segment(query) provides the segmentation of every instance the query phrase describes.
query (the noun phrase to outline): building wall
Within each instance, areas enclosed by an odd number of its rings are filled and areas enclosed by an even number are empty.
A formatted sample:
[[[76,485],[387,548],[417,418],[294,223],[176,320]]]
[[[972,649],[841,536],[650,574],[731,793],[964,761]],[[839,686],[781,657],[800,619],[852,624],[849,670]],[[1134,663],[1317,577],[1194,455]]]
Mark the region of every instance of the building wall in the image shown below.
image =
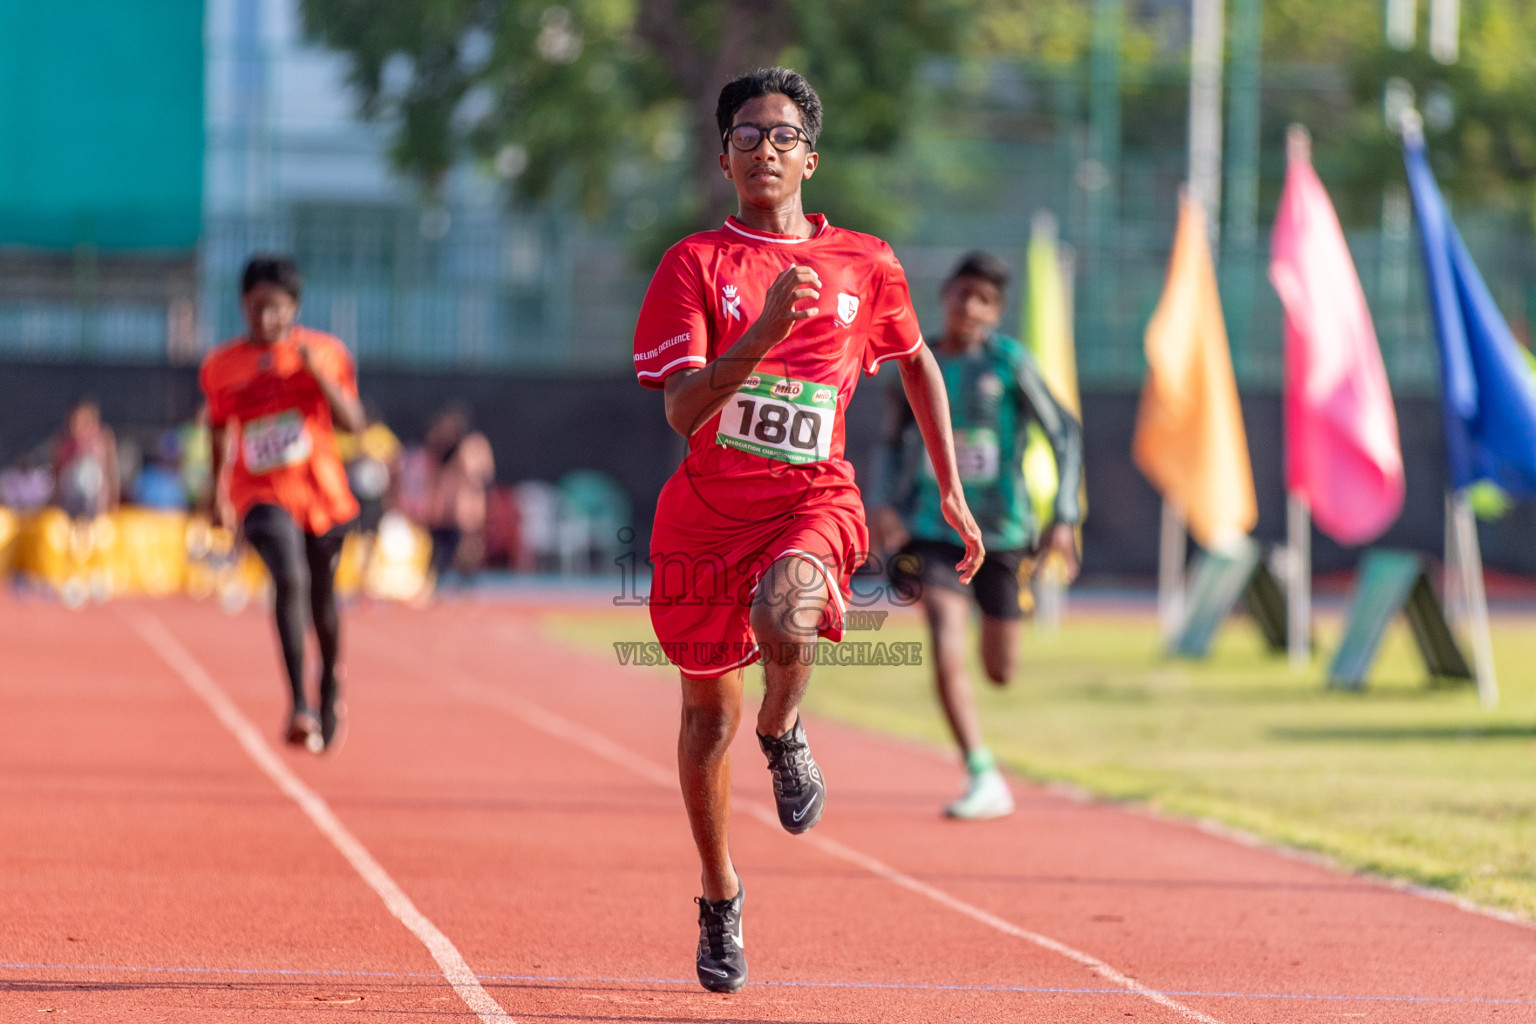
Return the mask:
[[[200,230],[203,152],[202,0],[156,0],[152,3],[124,3],[119,0],[72,0],[66,3],[0,3],[0,245],[69,250],[80,245],[112,250],[191,250]]]

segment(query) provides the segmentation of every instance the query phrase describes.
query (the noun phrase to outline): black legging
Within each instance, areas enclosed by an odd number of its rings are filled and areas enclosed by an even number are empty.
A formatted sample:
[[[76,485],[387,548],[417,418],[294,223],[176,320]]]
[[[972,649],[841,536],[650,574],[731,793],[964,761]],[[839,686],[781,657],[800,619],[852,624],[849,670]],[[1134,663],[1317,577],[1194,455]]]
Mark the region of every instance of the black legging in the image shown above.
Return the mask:
[[[277,505],[255,504],[244,519],[244,535],[266,564],[274,583],[276,624],[296,711],[310,708],[305,695],[306,594],[309,614],[315,629],[322,665],[319,687],[320,707],[333,707],[337,694],[336,666],[339,649],[339,618],[334,590],[334,576],[346,530],[337,526],[321,536],[306,534],[286,510]]]

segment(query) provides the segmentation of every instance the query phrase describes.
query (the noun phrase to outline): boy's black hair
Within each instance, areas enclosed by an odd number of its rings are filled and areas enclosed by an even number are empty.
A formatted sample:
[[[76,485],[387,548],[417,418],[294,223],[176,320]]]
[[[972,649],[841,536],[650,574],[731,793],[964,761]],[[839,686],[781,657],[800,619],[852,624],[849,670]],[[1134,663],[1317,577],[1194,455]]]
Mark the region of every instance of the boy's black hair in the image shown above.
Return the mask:
[[[801,126],[810,140],[810,149],[814,151],[822,126],[822,104],[815,91],[803,76],[793,70],[777,66],[757,69],[730,82],[721,90],[717,104],[716,116],[723,148],[727,146],[725,137],[738,110],[749,101],[762,96],[783,95],[795,104],[801,116]]]
[[[1006,265],[997,257],[982,251],[974,251],[964,256],[945,281],[945,288],[961,277],[974,277],[988,281],[998,288],[999,292],[1006,293],[1010,278],[1010,273]]]
[[[296,302],[300,299],[303,285],[302,276],[296,261],[286,254],[262,253],[254,256],[246,263],[241,280],[241,295],[247,294],[259,284],[270,283],[288,292]]]

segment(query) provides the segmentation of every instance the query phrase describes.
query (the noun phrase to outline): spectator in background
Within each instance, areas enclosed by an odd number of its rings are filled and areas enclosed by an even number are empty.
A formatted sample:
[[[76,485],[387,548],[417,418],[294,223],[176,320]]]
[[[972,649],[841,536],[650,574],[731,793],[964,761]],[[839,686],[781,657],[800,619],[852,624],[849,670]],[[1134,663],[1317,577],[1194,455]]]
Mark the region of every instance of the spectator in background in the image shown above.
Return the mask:
[[[211,434],[207,419],[206,406],[199,410],[197,416],[181,424],[175,429],[178,457],[177,472],[189,505],[193,509],[207,507],[212,494],[213,484],[211,474],[212,455],[211,448]]]
[[[33,510],[47,505],[53,494],[53,476],[48,466],[41,463],[32,452],[21,454],[12,465],[0,473],[0,505],[19,512]]]
[[[132,485],[131,494],[134,503],[142,507],[166,510],[186,510],[190,505],[178,471],[180,456],[180,438],[174,429],[161,434],[153,451],[146,454],[142,467]]]
[[[433,544],[431,568],[441,582],[450,571],[467,580],[483,566],[485,552],[484,531],[487,517],[488,491],[495,478],[494,458],[490,444],[483,434],[471,430],[467,412],[460,406],[453,406],[441,413],[429,431],[426,444],[433,475],[428,512],[428,522]]]
[[[337,433],[338,450],[344,462],[349,486],[360,507],[360,512],[354,526],[363,545],[361,561],[363,577],[365,581],[377,547],[378,532],[386,511],[395,506],[403,450],[400,441],[384,422],[373,403],[365,403],[366,426],[360,433]]]
[[[63,431],[55,443],[53,457],[53,472],[55,483],[55,502],[72,518],[91,518],[115,510],[119,501],[119,472],[117,442],[111,428],[102,423],[99,408],[93,400],[83,399],[72,408],[66,419]]]
[[[349,486],[361,506],[356,528],[364,534],[376,532],[385,511],[393,505],[403,451],[400,441],[383,421],[376,407],[366,402],[367,426],[359,433],[337,433],[338,448],[346,468]]]

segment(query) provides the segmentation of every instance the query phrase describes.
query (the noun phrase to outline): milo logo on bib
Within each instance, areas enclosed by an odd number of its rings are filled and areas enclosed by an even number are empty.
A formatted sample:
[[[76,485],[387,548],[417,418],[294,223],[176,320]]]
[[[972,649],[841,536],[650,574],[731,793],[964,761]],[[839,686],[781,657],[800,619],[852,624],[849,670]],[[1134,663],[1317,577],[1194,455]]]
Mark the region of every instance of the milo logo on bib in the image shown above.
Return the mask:
[[[242,452],[246,469],[253,474],[260,475],[307,460],[312,452],[312,441],[301,414],[294,409],[255,419],[241,426]]]
[[[758,373],[747,378],[721,413],[717,443],[759,456],[793,464],[804,464],[828,459],[835,422],[837,389],[827,385]]]

